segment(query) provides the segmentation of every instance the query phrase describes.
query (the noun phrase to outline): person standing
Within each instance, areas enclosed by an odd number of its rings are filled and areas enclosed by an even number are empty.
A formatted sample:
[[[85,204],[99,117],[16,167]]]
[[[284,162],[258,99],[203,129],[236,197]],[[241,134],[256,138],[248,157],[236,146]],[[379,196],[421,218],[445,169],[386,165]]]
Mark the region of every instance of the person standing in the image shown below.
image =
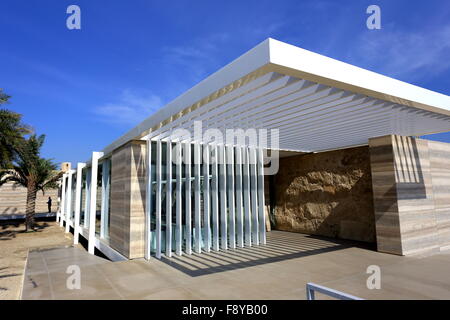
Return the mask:
[[[48,197],[47,206],[48,204],[48,213],[51,213],[52,201],[51,197]]]

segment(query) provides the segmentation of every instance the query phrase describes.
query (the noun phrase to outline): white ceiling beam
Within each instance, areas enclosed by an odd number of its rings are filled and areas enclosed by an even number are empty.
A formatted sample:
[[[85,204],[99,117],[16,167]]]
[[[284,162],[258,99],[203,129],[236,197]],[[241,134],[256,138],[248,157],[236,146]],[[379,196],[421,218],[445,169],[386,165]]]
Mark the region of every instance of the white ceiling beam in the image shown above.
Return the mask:
[[[214,108],[202,108],[202,112],[197,113],[196,117],[191,116],[189,117],[180,118],[181,123],[178,124],[184,128],[193,127],[195,121],[203,121],[215,117],[219,117],[220,114],[228,110],[232,110],[240,106],[250,102],[255,103],[261,99],[261,96],[271,96],[276,97],[278,90],[287,87],[293,91],[297,90],[304,85],[305,81],[302,81],[288,77],[283,77],[238,98],[221,105]],[[169,135],[174,125],[175,124],[168,124],[165,128],[161,128],[161,132],[156,131],[155,134],[158,134],[163,137]]]

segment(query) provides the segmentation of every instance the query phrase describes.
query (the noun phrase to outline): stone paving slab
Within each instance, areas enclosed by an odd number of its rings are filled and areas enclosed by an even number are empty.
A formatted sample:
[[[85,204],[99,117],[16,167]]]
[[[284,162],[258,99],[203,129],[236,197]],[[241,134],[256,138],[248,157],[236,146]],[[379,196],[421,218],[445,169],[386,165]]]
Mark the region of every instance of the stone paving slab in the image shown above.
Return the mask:
[[[450,277],[447,270],[450,263],[450,254],[444,254],[420,258],[403,257],[375,252],[366,246],[350,242],[333,240],[294,233],[271,231],[268,236],[268,244],[264,246],[218,252],[178,256],[170,258],[113,262],[89,254],[82,248],[58,248],[50,250],[36,250],[29,253],[22,299],[305,299],[305,287],[307,282],[313,282],[357,296],[367,299],[450,299]],[[365,272],[370,264],[381,267],[381,290],[369,290],[365,284],[369,275]],[[67,267],[74,264],[80,266],[81,274],[81,290],[69,290],[65,284],[69,276],[66,272]],[[318,293],[317,298],[328,298]]]

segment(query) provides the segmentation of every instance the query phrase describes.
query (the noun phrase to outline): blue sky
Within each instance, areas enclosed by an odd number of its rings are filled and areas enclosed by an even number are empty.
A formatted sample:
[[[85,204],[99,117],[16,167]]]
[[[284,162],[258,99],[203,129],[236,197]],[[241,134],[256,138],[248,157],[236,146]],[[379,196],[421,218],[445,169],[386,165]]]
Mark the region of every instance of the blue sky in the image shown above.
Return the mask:
[[[0,88],[13,97],[7,107],[24,115],[24,121],[32,125],[38,133],[45,133],[48,137],[42,154],[57,161],[83,161],[89,159],[91,151],[100,150],[159,108],[265,39],[270,37],[429,89],[450,95],[450,4],[449,0],[405,1],[401,0],[379,1],[350,0],[334,1],[278,1],[250,0],[230,1],[175,1],[73,0],[69,1],[35,0],[2,0],[0,15]],[[366,25],[366,8],[373,3],[381,7],[382,30],[367,30]],[[66,25],[66,9],[71,3],[81,7],[81,30],[67,30]],[[439,134],[431,138],[450,142],[450,134]]]

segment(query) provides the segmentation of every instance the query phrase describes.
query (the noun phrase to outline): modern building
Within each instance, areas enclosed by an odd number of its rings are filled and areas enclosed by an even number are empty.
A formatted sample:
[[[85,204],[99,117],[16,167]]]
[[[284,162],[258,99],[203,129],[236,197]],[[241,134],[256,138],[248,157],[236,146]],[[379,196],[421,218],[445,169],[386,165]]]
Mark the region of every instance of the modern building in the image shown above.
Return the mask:
[[[89,252],[93,254],[95,247],[114,260],[170,256],[266,244],[266,233],[271,228],[375,243],[378,251],[401,255],[432,253],[450,248],[450,144],[416,138],[427,134],[450,131],[450,97],[366,70],[269,38],[207,78],[162,108],[101,151],[93,151],[91,159],[64,174],[61,191],[61,211],[57,217],[68,233],[73,227],[75,244],[80,235],[87,239]]]

